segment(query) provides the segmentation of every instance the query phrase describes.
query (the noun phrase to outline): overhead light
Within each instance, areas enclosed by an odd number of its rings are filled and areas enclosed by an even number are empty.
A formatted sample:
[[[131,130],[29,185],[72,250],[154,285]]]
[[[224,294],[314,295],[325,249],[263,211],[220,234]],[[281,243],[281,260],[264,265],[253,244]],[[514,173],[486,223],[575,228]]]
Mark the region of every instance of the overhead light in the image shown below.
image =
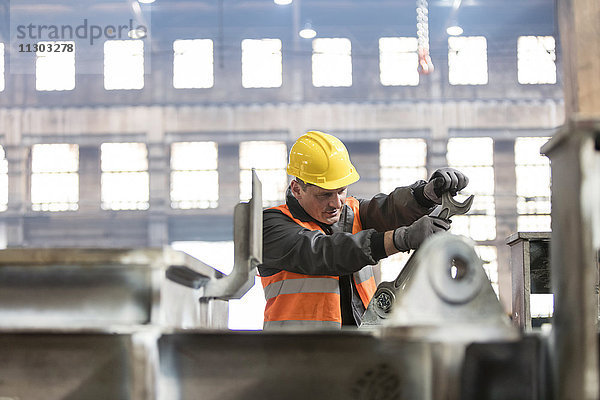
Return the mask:
[[[451,36],[458,36],[462,34],[463,33],[463,29],[460,26],[456,25],[452,25],[454,26],[449,26],[446,30],[447,34]]]
[[[155,0],[138,0],[139,3],[146,4],[150,4],[155,2]]]
[[[139,29],[134,29],[129,31],[128,33],[128,37],[132,39],[142,39],[146,37],[147,33],[148,32],[144,29],[143,29],[137,28]]]
[[[300,30],[299,35],[302,38],[306,39],[310,39],[314,38],[317,34],[317,33],[313,28],[310,22],[307,22],[302,30]]]
[[[288,5],[292,3],[292,0],[274,0],[274,3],[278,5]]]

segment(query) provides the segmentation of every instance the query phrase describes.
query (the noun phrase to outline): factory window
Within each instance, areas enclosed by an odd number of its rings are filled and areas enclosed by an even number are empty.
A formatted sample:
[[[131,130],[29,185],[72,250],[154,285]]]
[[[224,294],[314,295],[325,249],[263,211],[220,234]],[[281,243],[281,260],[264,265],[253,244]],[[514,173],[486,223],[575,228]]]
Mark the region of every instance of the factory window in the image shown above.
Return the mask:
[[[170,189],[171,207],[180,209],[203,208],[217,208],[219,192],[217,163],[218,151],[216,142],[181,142],[171,144],[171,182]]]
[[[4,90],[5,86],[5,82],[4,71],[5,69],[4,64],[4,43],[0,43],[0,92]]]
[[[380,58],[379,62],[380,68],[380,80],[382,85],[387,86],[417,86],[419,82],[417,44],[417,38],[409,37],[384,37],[379,39],[379,44]]]
[[[73,90],[75,87],[75,42],[71,41],[50,41],[46,42],[38,42],[36,56],[36,90],[41,91],[52,91]],[[73,51],[66,51],[70,47]]]
[[[427,178],[426,162],[427,148],[425,140],[421,139],[382,139],[380,142],[380,191],[384,193],[389,193],[399,186],[407,186],[418,180]]]
[[[518,61],[518,81],[522,84],[556,84],[556,64],[555,39],[551,36],[520,36],[517,43],[518,49],[517,55]]]
[[[522,137],[515,140],[516,187],[518,219],[517,224],[518,231],[550,231],[550,213],[551,209],[550,198],[550,167],[548,158],[540,154],[540,147],[550,139],[546,137]]]
[[[5,152],[2,146],[0,146],[0,211],[6,211],[8,203],[8,163],[6,159]]]
[[[104,86],[106,90],[131,89],[142,89],[144,85],[144,46],[142,40],[109,40],[104,43]]]
[[[488,83],[487,56],[487,45],[486,38],[482,36],[475,36],[471,37],[448,37],[448,44],[449,50],[448,54],[449,74],[449,83],[452,85],[483,85]]]
[[[102,143],[101,148],[101,198],[102,208],[106,210],[143,210],[149,208],[149,182],[147,148],[143,143]]]
[[[242,41],[242,86],[245,88],[261,88],[280,87],[282,84],[282,49],[281,40],[277,39],[261,39],[257,40],[251,39],[246,39]]]
[[[493,139],[485,137],[486,138],[449,138],[447,157],[448,165],[456,168],[465,173],[469,178],[469,183],[465,191],[476,196],[468,216],[452,216],[452,232],[470,237],[477,241],[494,240],[496,236],[496,227],[494,193],[493,144]],[[459,201],[467,197],[460,196]]]
[[[287,176],[286,172],[287,158],[287,150],[284,142],[274,141],[250,141],[240,143],[239,157],[240,175],[240,200],[247,201],[251,196],[252,181],[251,176],[251,169],[254,167],[262,184],[262,197],[264,206],[275,205],[281,204],[284,200],[287,187]]]
[[[540,293],[530,293],[530,314],[532,318],[548,318],[553,316],[554,308],[554,295],[551,293],[544,294]]]
[[[312,82],[314,87],[347,87],[352,86],[352,73],[351,44],[350,40],[346,38],[323,38],[321,39],[314,39],[312,43],[313,48],[312,63]]]
[[[174,56],[173,65],[173,86],[178,89],[187,88],[212,88],[214,81],[213,41],[208,39],[196,39],[192,40],[175,40],[173,43]]]
[[[485,246],[479,245],[475,247],[475,251],[482,261],[483,263],[483,267],[497,296],[499,295],[498,273],[497,254],[497,248],[493,246]]]
[[[79,191],[79,178],[78,174],[79,164],[79,149],[77,144],[40,144],[32,146],[31,157],[32,167],[31,182],[31,195],[32,211],[73,211],[78,209]]]

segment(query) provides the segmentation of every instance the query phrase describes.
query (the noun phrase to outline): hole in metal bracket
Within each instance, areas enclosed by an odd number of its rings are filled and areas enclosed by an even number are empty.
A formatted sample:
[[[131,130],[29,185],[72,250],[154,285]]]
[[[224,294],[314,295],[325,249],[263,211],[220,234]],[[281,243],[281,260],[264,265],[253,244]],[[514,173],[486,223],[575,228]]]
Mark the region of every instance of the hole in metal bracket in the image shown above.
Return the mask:
[[[595,139],[594,141],[595,145],[595,149],[596,151],[600,151],[600,131],[596,131],[595,134]]]
[[[462,279],[466,276],[467,272],[467,262],[463,259],[459,257],[455,257],[457,258],[452,258],[450,267],[449,272],[451,278],[458,281]]]

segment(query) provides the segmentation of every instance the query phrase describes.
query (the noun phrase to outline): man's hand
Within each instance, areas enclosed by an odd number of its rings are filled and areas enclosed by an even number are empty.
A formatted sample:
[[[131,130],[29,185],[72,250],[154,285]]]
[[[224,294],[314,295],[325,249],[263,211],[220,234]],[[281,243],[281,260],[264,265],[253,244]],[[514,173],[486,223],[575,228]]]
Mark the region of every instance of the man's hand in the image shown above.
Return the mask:
[[[447,168],[440,168],[433,173],[428,183],[425,185],[424,192],[425,197],[437,204],[441,204],[441,195],[449,191],[453,197],[459,191],[466,187],[468,183],[468,177],[461,172],[455,169],[446,167]]]
[[[423,216],[408,227],[401,227],[394,230],[393,239],[394,246],[400,251],[406,252],[412,249],[417,249],[426,238],[437,232],[449,230],[450,224],[448,221],[428,216]]]

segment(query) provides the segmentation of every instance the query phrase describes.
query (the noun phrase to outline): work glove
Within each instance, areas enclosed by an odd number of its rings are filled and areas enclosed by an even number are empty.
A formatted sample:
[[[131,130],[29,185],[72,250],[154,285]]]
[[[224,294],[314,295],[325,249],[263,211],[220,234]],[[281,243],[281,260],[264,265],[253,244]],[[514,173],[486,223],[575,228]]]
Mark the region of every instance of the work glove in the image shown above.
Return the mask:
[[[461,172],[453,168],[445,167],[437,170],[433,173],[430,179],[424,188],[424,196],[430,200],[437,204],[441,204],[441,195],[448,192],[454,197],[457,193],[457,192],[465,188],[469,182],[468,177]]]
[[[422,217],[409,226],[396,228],[393,235],[393,241],[396,248],[400,251],[405,252],[413,249],[417,249],[423,242],[426,238],[438,232],[448,230],[450,227],[450,222],[439,218],[431,217],[427,215]]]

